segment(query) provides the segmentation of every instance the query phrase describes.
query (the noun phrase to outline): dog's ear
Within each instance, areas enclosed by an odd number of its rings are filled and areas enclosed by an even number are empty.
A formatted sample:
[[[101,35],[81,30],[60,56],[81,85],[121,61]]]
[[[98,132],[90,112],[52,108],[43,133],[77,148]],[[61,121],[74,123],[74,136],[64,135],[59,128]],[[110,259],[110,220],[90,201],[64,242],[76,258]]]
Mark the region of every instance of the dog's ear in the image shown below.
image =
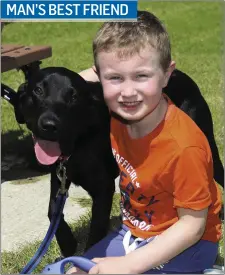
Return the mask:
[[[22,110],[21,102],[22,98],[27,92],[28,86],[28,82],[40,69],[40,67],[41,61],[37,61],[32,63],[31,64],[20,67],[20,68],[23,72],[25,77],[25,80],[26,82],[20,85],[18,89],[17,94],[16,101],[14,105],[14,110],[16,119],[19,124],[24,124],[26,123],[23,115]]]
[[[25,95],[27,88],[28,83],[24,83],[20,85],[17,92],[17,96],[16,103],[14,105],[14,110],[16,119],[19,124],[24,124],[25,122],[25,120],[21,110],[21,106],[20,102],[21,98]]]
[[[79,87],[80,87],[83,93],[86,93],[86,98],[91,100],[92,101],[104,101],[103,93],[102,89],[102,85],[101,84],[99,81],[93,82],[94,81],[89,81],[85,80],[82,76],[76,73],[76,77],[77,81],[80,80],[76,83],[80,83]]]

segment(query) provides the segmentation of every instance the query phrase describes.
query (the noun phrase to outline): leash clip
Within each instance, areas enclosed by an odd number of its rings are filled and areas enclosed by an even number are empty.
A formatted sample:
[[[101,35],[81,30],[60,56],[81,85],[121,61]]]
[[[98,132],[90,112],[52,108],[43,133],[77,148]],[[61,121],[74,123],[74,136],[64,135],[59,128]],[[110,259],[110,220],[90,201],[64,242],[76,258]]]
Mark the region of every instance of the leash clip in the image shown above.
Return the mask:
[[[66,167],[64,166],[64,162],[62,161],[60,161],[58,166],[56,170],[56,173],[59,180],[61,184],[59,191],[62,195],[66,193],[67,192],[66,185],[66,178],[67,180],[66,173]]]

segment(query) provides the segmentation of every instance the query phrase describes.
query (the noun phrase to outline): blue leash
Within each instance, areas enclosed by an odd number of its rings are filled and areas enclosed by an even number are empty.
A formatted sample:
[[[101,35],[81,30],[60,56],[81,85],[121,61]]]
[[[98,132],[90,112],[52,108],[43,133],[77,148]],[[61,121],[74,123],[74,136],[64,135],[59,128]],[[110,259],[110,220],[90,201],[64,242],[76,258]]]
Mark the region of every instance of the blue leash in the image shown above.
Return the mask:
[[[56,210],[51,221],[51,223],[44,239],[37,251],[33,257],[29,262],[23,269],[20,274],[30,274],[36,267],[39,263],[46,252],[53,238],[58,227],[65,203],[67,196],[67,192],[63,194],[59,193],[56,199]]]

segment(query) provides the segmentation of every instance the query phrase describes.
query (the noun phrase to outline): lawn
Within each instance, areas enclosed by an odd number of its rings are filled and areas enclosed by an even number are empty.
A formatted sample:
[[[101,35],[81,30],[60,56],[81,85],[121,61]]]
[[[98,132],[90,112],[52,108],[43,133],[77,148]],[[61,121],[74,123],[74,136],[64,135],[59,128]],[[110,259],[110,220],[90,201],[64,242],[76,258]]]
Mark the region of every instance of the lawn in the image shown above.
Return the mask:
[[[223,63],[223,3],[217,2],[139,2],[139,9],[151,11],[159,17],[165,24],[170,34],[172,45],[172,54],[178,68],[191,76],[199,86],[201,91],[209,105],[212,113],[214,124],[214,131],[221,158],[223,159],[224,137],[223,106],[223,93],[224,85],[223,80],[224,76],[222,71]],[[27,45],[51,45],[53,50],[53,55],[51,58],[44,60],[42,66],[62,66],[78,72],[91,66],[93,62],[91,42],[97,30],[101,23],[89,22],[81,22],[77,23],[67,22],[55,22],[49,23],[45,22],[39,23],[37,22],[12,23],[5,27],[2,34],[2,43],[13,43]],[[21,129],[15,120],[12,107],[6,102],[2,100],[2,156],[10,152],[24,156],[29,156],[32,149],[32,143],[28,132],[24,127]],[[32,255],[35,250],[36,244],[32,245],[24,250],[19,250],[18,253],[3,253],[2,257],[3,273],[18,273],[22,267]],[[15,89],[23,82],[23,74],[14,70],[6,73],[2,73],[2,82]],[[53,244],[48,254],[45,258],[45,263],[52,261],[59,252],[56,244]],[[82,226],[87,227],[87,216],[74,225],[75,234],[80,234]]]

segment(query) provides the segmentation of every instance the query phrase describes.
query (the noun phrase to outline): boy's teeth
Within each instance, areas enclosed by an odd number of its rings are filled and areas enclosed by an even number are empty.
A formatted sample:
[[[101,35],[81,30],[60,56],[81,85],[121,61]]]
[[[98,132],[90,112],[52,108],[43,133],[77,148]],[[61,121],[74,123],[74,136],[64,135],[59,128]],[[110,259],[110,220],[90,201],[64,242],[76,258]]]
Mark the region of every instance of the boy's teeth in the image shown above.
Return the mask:
[[[140,103],[138,102],[124,102],[121,104],[129,106],[134,106]]]

